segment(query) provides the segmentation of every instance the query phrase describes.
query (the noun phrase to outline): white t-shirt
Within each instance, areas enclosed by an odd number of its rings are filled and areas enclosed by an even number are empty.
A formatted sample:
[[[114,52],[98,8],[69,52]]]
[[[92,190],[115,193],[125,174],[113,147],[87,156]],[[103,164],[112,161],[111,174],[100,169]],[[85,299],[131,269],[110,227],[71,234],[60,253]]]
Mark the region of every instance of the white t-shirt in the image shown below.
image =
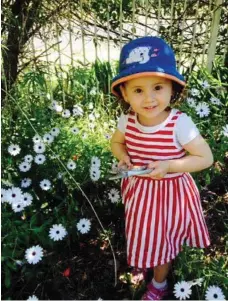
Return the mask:
[[[191,119],[192,118],[186,115],[188,114],[182,113],[179,117],[177,121],[176,125],[174,129],[176,137],[176,141],[182,146],[190,142],[191,141],[200,134],[198,129]],[[141,125],[136,118],[136,126],[140,131],[148,133],[152,133],[157,131],[164,127],[171,119],[175,114],[177,111],[176,109],[172,109],[169,115],[166,119],[165,121],[158,125],[149,127]],[[117,129],[123,133],[125,133],[128,117],[129,116],[122,113],[119,119]]]

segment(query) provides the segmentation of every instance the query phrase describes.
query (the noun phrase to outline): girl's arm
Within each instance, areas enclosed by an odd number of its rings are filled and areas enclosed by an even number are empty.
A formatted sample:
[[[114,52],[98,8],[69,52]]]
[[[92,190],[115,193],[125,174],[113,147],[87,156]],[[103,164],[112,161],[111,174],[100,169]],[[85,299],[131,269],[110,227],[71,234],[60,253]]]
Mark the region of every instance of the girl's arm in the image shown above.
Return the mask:
[[[118,165],[119,167],[125,164],[130,168],[133,167],[133,166],[130,161],[126,148],[125,140],[125,136],[122,132],[117,129],[113,135],[111,139],[111,149],[114,156],[120,161]]]
[[[172,173],[179,172],[193,172],[200,171],[209,167],[213,164],[213,156],[210,148],[206,141],[201,137],[203,136],[199,135],[188,143],[182,147],[190,154],[180,159],[175,159],[163,161],[159,161],[151,162],[148,166],[148,168],[155,168],[149,175],[151,178],[160,179],[164,177],[168,172]]]
[[[199,135],[190,142],[182,146],[189,153],[186,157],[179,159],[168,160],[169,166],[168,172],[193,172],[200,171],[209,167],[213,164],[213,156],[210,148],[206,141],[205,141],[201,135]]]

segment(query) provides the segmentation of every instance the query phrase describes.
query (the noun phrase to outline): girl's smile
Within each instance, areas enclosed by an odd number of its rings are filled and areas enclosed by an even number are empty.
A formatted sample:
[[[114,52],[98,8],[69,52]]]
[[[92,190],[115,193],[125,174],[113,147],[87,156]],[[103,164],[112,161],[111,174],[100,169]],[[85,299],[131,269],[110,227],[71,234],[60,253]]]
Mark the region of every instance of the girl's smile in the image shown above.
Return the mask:
[[[170,113],[164,110],[169,106],[172,93],[172,81],[168,79],[155,76],[146,76],[127,81],[122,87],[121,85],[121,91],[125,101],[129,103],[132,108],[138,115],[138,119],[141,124],[147,126],[151,126],[156,125],[160,123],[166,119],[169,114]]]

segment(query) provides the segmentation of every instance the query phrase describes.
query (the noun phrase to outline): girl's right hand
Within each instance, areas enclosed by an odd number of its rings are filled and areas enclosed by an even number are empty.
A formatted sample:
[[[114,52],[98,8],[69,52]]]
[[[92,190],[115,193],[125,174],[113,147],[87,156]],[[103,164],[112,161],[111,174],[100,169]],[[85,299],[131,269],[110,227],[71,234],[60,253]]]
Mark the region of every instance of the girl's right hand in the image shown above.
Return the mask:
[[[118,168],[120,168],[126,166],[127,166],[128,169],[132,169],[133,168],[133,164],[131,163],[130,158],[128,155],[124,155],[121,160],[120,160],[118,164]]]

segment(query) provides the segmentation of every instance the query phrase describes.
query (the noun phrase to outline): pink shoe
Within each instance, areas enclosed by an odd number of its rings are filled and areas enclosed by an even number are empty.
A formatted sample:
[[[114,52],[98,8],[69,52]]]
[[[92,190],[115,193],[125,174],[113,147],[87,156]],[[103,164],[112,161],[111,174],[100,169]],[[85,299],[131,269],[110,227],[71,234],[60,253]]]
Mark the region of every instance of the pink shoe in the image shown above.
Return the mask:
[[[162,298],[168,294],[168,288],[167,284],[164,288],[160,289],[155,288],[153,284],[151,282],[147,287],[148,289],[144,295],[143,295],[141,300],[162,300]]]

